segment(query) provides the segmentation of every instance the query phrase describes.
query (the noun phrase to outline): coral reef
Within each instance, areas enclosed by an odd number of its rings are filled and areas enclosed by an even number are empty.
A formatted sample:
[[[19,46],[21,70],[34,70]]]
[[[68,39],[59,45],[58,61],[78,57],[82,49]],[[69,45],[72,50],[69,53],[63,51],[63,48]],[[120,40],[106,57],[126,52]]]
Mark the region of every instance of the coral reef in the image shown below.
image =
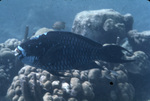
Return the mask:
[[[113,65],[115,64],[110,64],[111,68],[108,67],[110,66],[106,66],[107,68],[112,69],[116,71],[122,75],[121,77],[117,76],[117,82],[121,82],[122,83],[118,83],[117,89],[117,91],[113,90],[111,92],[112,100],[116,101],[116,99],[128,101],[129,92],[125,91],[119,90],[118,88],[124,88],[122,84],[132,88],[133,88],[133,85],[136,90],[135,95],[132,93],[132,98],[133,96],[135,100],[139,99],[138,100],[142,101],[148,99],[150,99],[148,96],[150,94],[150,90],[148,90],[148,86],[150,83],[148,79],[150,72],[149,66],[150,54],[150,49],[148,48],[149,44],[149,38],[150,32],[148,31],[139,32],[135,30],[132,30],[133,20],[133,16],[132,18],[131,14],[122,15],[119,13],[113,10],[109,9],[101,9],[103,10],[88,11],[84,11],[77,14],[74,20],[72,28],[72,31],[76,33],[92,39],[99,42],[103,44],[108,43],[114,43],[120,45],[125,48],[134,53],[132,57],[129,58],[135,60],[135,62],[125,64],[121,64],[118,66]],[[99,73],[95,71],[96,77],[91,77],[94,79],[90,79],[90,82],[96,81],[98,80],[94,78],[96,78],[100,75]],[[123,96],[119,95],[126,98],[121,99],[117,97],[120,93],[124,92]],[[99,87],[104,85],[99,84],[98,88],[97,86],[96,89],[97,92],[105,89],[98,89]],[[125,83],[128,82],[128,78],[131,82],[128,84]],[[108,72],[102,72],[102,74],[106,74]],[[95,93],[95,96],[100,96]],[[115,93],[119,91],[118,95]],[[97,82],[93,82],[95,83],[96,86]],[[111,77],[106,77],[109,78],[113,78]],[[113,80],[115,80],[114,77]],[[130,91],[131,92],[130,93],[134,91]],[[106,96],[108,96],[107,93]]]
[[[52,28],[56,30],[60,30],[65,29],[65,22],[61,21],[57,21],[53,24]]]
[[[57,77],[44,70],[39,69],[27,65],[21,69],[18,74],[20,74],[18,76],[14,77],[13,81],[10,87],[7,92],[7,97],[13,101],[64,101],[62,100],[67,101],[65,100],[72,101],[95,101],[99,99],[110,100],[114,101],[118,100],[127,101],[132,101],[132,100],[134,96],[134,87],[129,83],[128,82],[127,78],[126,73],[121,70],[115,71],[119,74],[116,76],[110,73],[103,73],[108,71],[104,70],[94,69],[92,69],[88,71],[84,71],[72,70],[72,72],[66,71],[65,73],[71,74],[73,76],[65,77]],[[114,84],[110,86],[110,84],[111,79]],[[107,78],[106,75],[108,75],[112,78],[110,79]],[[79,73],[79,75],[76,74]],[[117,95],[119,94],[120,96]]]
[[[72,31],[76,33],[90,38],[103,44],[106,43],[114,43],[120,45],[133,52],[133,56],[124,58],[129,58],[135,60],[134,62],[123,64],[113,64],[100,61],[97,63],[99,66],[104,68],[104,70],[97,68],[92,69],[83,71],[81,70],[68,70],[63,72],[66,77],[58,77],[53,75],[45,70],[30,66],[27,65],[23,66],[20,62],[16,61],[14,55],[10,52],[21,42],[15,39],[9,39],[4,43],[0,44],[0,86],[1,88],[0,95],[3,96],[1,92],[5,92],[13,77],[13,80],[7,92],[7,98],[11,101],[145,101],[150,99],[149,95],[150,93],[149,87],[150,83],[149,79],[150,73],[149,65],[150,65],[149,56],[149,31],[145,31],[140,33],[134,30],[132,30],[133,20],[132,16],[130,14],[122,15],[114,10],[108,9],[102,9],[104,10],[90,11],[84,11],[76,15],[75,19],[73,24]],[[31,38],[53,30],[45,28],[40,28]],[[17,70],[23,67],[19,72]],[[17,77],[15,75],[18,73]]]
[[[35,32],[37,33],[34,33],[34,34],[31,38],[35,37],[42,34],[48,32],[49,31],[53,31],[55,30],[51,29],[43,27],[44,28],[40,28],[40,29]]]
[[[12,52],[13,48],[14,50],[16,46],[20,44],[20,43],[21,42],[16,39],[9,39],[7,40],[3,43],[0,44],[0,83],[1,81],[0,86],[1,90],[0,91],[0,97],[5,95],[10,84],[14,76],[17,75],[17,74],[19,70],[23,65],[23,64],[16,59]],[[1,101],[1,97],[0,99]]]
[[[9,39],[5,41],[5,42],[0,44],[0,49],[3,48],[10,48],[8,49],[13,50],[22,42],[17,40],[18,39],[13,38],[11,39]]]
[[[135,30],[132,30],[128,32],[128,36],[129,42],[133,48],[134,51],[141,51],[145,52],[150,58],[150,48],[147,48],[148,45],[149,47],[150,43],[150,39],[149,41],[150,37],[150,31],[147,31],[139,32]]]
[[[139,74],[143,75],[149,73],[150,73],[150,67],[149,69],[150,63],[150,62],[147,55],[142,51],[135,51],[133,56],[129,58],[137,61],[134,62],[125,64],[125,66],[128,71],[129,72],[133,74]]]
[[[111,9],[101,9],[103,10],[88,11],[84,11],[77,14],[74,20],[72,28],[72,31],[76,33],[87,37],[91,39],[99,42],[103,44],[106,43],[116,43],[116,38],[119,37],[120,37],[121,40],[126,37],[127,37],[127,32],[132,29],[133,19],[131,15],[130,14],[122,15],[119,13]]]
[[[137,60],[135,62],[130,64],[126,64],[126,66],[125,66],[127,69],[129,73],[128,76],[131,80],[133,82],[131,82],[134,87],[136,90],[135,100],[140,101],[147,101],[145,100],[150,99],[149,95],[150,93],[149,87],[150,83],[149,79],[150,73],[150,67],[149,69],[150,63],[150,48],[148,47],[150,44],[149,37],[150,39],[150,31],[147,31],[139,32],[135,30],[132,30],[128,32],[128,41],[131,46],[133,51],[138,51],[133,53],[135,54],[131,57]]]

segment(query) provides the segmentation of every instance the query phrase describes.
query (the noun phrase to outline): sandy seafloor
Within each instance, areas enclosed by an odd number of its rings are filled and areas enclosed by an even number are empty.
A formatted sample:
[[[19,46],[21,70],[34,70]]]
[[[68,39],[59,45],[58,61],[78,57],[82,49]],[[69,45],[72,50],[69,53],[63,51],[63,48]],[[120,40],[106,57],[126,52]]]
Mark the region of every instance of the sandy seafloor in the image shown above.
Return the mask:
[[[20,32],[12,29],[17,27],[10,28],[11,24],[7,27],[8,21],[4,26],[2,21],[1,33],[0,33],[3,37],[0,44],[0,101],[150,101],[150,87],[149,89],[150,82],[149,78],[150,76],[150,47],[149,49],[150,41],[150,32],[148,29],[149,23],[146,27],[141,28],[140,24],[143,25],[142,21],[138,21],[136,17],[136,12],[132,16],[133,8],[130,13],[129,10],[126,14],[126,9],[122,14],[122,11],[114,9],[96,9],[94,10],[89,8],[88,10],[84,9],[85,10],[79,11],[73,15],[72,19],[66,18],[69,20],[69,24],[64,18],[60,19],[63,13],[60,13],[60,15],[57,19],[57,21],[66,21],[66,28],[60,31],[70,31],[75,33],[89,38],[102,44],[116,44],[121,46],[129,50],[133,55],[125,58],[133,59],[137,60],[130,63],[119,64],[115,64],[102,61],[100,63],[100,67],[106,68],[108,69],[102,70],[98,68],[94,68],[89,70],[73,70],[69,71],[67,70],[62,72],[69,77],[58,77],[53,75],[47,71],[41,68],[38,68],[27,65],[16,59],[12,52],[23,40],[24,34],[15,35],[14,32],[18,33]],[[33,17],[35,16],[31,14],[36,14],[30,9],[31,18],[28,18],[28,21],[24,23],[20,27],[25,30],[25,25],[29,25],[29,33],[28,37],[35,37],[43,33],[58,29],[53,29],[43,24],[45,21],[44,19],[42,24],[41,22],[31,22]],[[150,21],[145,18],[143,22],[147,23]],[[118,74],[116,75],[112,72],[107,71],[112,70]],[[51,18],[45,17],[48,22]],[[35,6],[36,7],[41,7],[39,4]],[[4,30],[4,27],[8,29],[10,30]],[[128,9],[130,7],[124,6]],[[147,16],[144,14],[143,18]],[[30,27],[29,22],[32,23]],[[39,24],[37,23],[41,23],[41,27]],[[21,33],[25,33],[23,30]],[[30,33],[36,33],[33,35]],[[43,5],[46,3],[44,1]],[[6,34],[6,37],[3,36]],[[36,28],[32,27],[35,26]],[[2,40],[5,39],[6,41]],[[46,16],[46,14],[43,15]],[[54,20],[51,21],[54,22]]]

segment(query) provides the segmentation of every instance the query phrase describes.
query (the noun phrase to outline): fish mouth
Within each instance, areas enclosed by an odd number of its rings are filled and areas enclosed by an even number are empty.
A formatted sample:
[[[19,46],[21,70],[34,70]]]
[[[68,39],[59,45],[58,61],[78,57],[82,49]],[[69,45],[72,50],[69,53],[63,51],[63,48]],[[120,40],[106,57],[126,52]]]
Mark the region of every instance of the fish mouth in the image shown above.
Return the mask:
[[[16,56],[18,56],[21,52],[17,47],[16,49],[11,51],[12,54]]]
[[[22,53],[17,47],[16,49],[11,52],[16,56],[22,55],[20,54]]]
[[[25,58],[23,57],[27,55],[26,54],[25,50],[21,47],[19,46],[14,50],[11,52],[17,57],[19,58],[17,59],[22,59]]]

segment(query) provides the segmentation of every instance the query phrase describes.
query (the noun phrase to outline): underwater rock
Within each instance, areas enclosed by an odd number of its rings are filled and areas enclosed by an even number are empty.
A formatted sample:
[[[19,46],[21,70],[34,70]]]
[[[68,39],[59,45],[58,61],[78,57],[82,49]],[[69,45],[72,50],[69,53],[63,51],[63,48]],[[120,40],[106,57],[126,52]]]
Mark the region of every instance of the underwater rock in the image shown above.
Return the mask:
[[[126,83],[118,83],[118,88],[120,97],[119,95],[118,98],[123,100],[120,101],[133,101],[134,96],[135,92],[135,90],[133,86],[129,83],[125,82]]]
[[[64,74],[64,76],[67,76],[65,77],[60,77],[60,81],[67,82],[69,83],[71,78],[73,75],[70,73],[68,73],[67,70]]]
[[[86,99],[92,100],[94,97],[95,96],[93,90],[91,83],[87,81],[86,81],[82,83],[83,95],[84,95]]]
[[[72,77],[70,81],[71,89],[71,95],[77,97],[81,97],[82,93],[82,86],[80,80],[77,78],[73,77],[73,79]]]
[[[0,60],[1,64],[5,65],[6,63],[8,66],[8,62],[13,63],[15,63],[15,57],[11,51],[8,51],[0,50]]]
[[[126,73],[121,70],[117,70],[119,71],[116,71],[117,75],[116,78],[117,76],[117,82],[123,82],[121,83],[125,82],[128,82],[128,78]]]
[[[62,83],[62,87],[61,87],[63,91],[67,93],[68,94],[70,94],[71,89],[70,91],[70,86],[67,82],[63,82],[65,83]]]
[[[42,75],[43,76],[40,76],[39,80],[41,83],[45,83],[48,79],[47,80],[46,76]]]
[[[135,89],[135,92],[136,94],[134,98],[135,100],[139,100],[142,101],[143,99],[147,100],[145,99],[149,99],[150,92],[149,87],[150,83],[149,79],[150,75],[150,67],[149,69],[150,63],[148,54],[144,53],[146,52],[140,51],[136,51],[135,53],[134,51],[134,55],[130,58],[135,59],[135,61],[131,63],[124,64],[124,68],[128,71],[128,78],[131,82]]]
[[[78,78],[80,78],[80,71],[78,70],[73,70],[72,76]]]
[[[10,48],[8,49],[14,50],[19,44],[20,46],[21,41],[18,40],[14,38],[10,39],[9,39],[4,42],[5,49],[6,48]]]
[[[48,71],[44,70],[43,69],[42,75],[44,75],[47,80],[50,80],[50,73]]]
[[[90,69],[88,75],[88,79],[90,82],[94,82],[94,83],[98,82],[100,77],[101,77],[101,73],[100,69]]]
[[[52,87],[53,89],[58,88],[60,88],[60,81],[56,80],[58,81],[53,81],[52,83]]]
[[[31,72],[35,72],[33,71],[32,70],[33,67],[29,66],[24,67],[26,68],[24,74],[27,75],[31,73]]]
[[[53,92],[54,95],[63,96],[64,93],[63,90],[58,89],[54,89]]]
[[[44,27],[42,28],[41,28],[38,30],[36,32],[31,38],[38,36],[42,34],[50,31],[55,31],[53,29],[49,29],[49,28]]]
[[[38,71],[36,70],[35,72],[35,69],[32,69],[36,67],[27,66],[26,64],[26,66],[22,68],[18,74],[20,75],[18,76],[16,76],[13,80],[12,84],[8,90],[7,92],[7,96],[8,98],[14,100],[12,99],[16,96],[11,97],[13,96],[10,96],[10,92],[11,90],[15,90],[16,93],[15,93],[18,97],[19,99],[22,96],[25,101],[41,101],[43,93],[42,94],[43,90],[41,85],[39,82],[38,80],[37,82],[36,73],[34,73]],[[27,75],[31,75],[32,73],[32,77],[31,77]],[[27,71],[29,72],[26,72]]]
[[[20,97],[21,93],[21,89],[18,85],[15,89],[15,94],[19,95]]]
[[[43,101],[53,101],[51,94],[49,92],[45,93],[45,95],[43,97]]]
[[[80,80],[85,81],[89,80],[88,79],[88,71],[81,71],[80,76]]]
[[[69,98],[68,101],[79,101],[75,98]]]
[[[52,88],[51,85],[51,81],[47,80],[43,85],[46,90],[48,91]]]
[[[19,39],[12,38],[11,39],[7,39],[4,43],[0,43],[0,50],[2,50],[2,48],[7,48],[11,50],[14,50],[19,44],[20,46],[21,41],[17,40]]]
[[[38,71],[35,69],[36,68],[28,65],[24,65],[26,66],[22,67],[18,73],[19,75],[23,74],[24,75],[28,75],[32,72]]]
[[[18,72],[19,70],[23,65],[20,61],[19,62],[13,54],[11,49],[15,49],[13,48],[20,43],[19,42],[17,39],[8,39],[5,43],[1,43],[3,44],[3,47],[0,48],[0,83],[1,81],[0,86],[1,90],[0,91],[0,97],[5,95],[10,84],[13,78]]]
[[[18,100],[19,101],[24,101],[24,100],[23,96],[20,96]]]
[[[41,100],[48,101],[61,101],[65,100],[72,101],[81,101],[85,98],[85,101],[97,101],[101,99],[104,99],[105,101],[109,100],[116,101],[112,99],[115,99],[123,101],[126,101],[122,99],[132,99],[130,96],[126,97],[125,96],[127,91],[124,92],[126,93],[118,93],[118,90],[123,92],[119,83],[124,87],[127,86],[128,89],[133,86],[130,83],[129,85],[126,79],[126,72],[122,72],[118,70],[116,70],[121,77],[113,77],[116,78],[116,79],[113,85],[109,85],[110,80],[104,76],[101,75],[102,71],[99,69],[94,69],[83,71],[76,71],[77,73],[84,74],[85,79],[78,78],[73,76],[69,77],[69,81],[68,82],[68,77],[61,79],[63,77],[56,77],[44,70],[30,66],[26,65],[19,71],[18,76],[15,76],[7,92],[7,97],[11,100],[16,99],[22,101],[43,101]],[[66,73],[73,75],[74,70],[70,71],[66,71]],[[113,74],[109,73],[110,77]],[[125,73],[124,76],[121,74]],[[50,78],[53,76],[53,79]],[[111,91],[114,90],[114,92]],[[134,96],[133,94],[132,97]]]
[[[4,48],[4,46],[5,48],[4,43],[0,43],[0,49]]]
[[[128,32],[128,38],[129,42],[133,48],[133,51],[140,51],[138,50],[145,52],[148,56],[149,58],[150,56],[150,48],[147,48],[147,46],[150,46],[150,39],[149,41],[150,37],[150,31],[147,31],[139,32],[135,30],[132,30]]]
[[[15,95],[12,100],[13,101],[18,101],[19,97],[18,95]]]
[[[8,89],[7,94],[8,99],[9,98],[13,98],[15,95],[15,90],[13,89]]]
[[[52,95],[53,101],[62,101],[62,98],[57,95],[53,95],[53,97]]]
[[[131,14],[128,13],[124,15],[124,22],[126,26],[126,30],[129,31],[132,29],[134,20]]]
[[[52,28],[56,30],[60,30],[65,29],[65,22],[61,21],[57,21],[53,24]]]
[[[110,98],[111,96],[112,101],[117,101],[117,95],[115,91],[113,89],[110,93]]]
[[[120,40],[125,39],[123,38],[127,37],[127,32],[130,30],[132,30],[133,20],[133,16],[132,18],[131,14],[122,15],[119,13],[111,9],[102,9],[102,10],[84,11],[81,12],[77,14],[74,20],[72,28],[72,32],[82,35],[98,42],[103,43],[101,44],[108,43],[116,43],[116,38],[119,37],[120,37]]]
[[[128,70],[128,72],[135,74],[140,74],[145,75],[149,73],[150,73],[150,67],[149,69],[150,63],[149,59],[147,55],[148,54],[143,53],[145,52],[139,51],[134,52],[134,55],[131,57],[130,58],[136,61],[130,63],[124,64],[126,69]]]

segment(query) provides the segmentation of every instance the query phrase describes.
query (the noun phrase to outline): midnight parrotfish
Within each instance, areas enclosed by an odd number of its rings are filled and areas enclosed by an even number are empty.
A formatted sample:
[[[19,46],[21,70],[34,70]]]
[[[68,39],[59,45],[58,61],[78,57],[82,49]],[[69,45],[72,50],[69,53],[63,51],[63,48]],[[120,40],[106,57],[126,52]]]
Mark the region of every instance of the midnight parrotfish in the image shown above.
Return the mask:
[[[124,48],[117,45],[108,45],[104,46],[83,36],[75,34],[71,32],[57,31],[51,31],[35,37],[25,42],[20,44],[15,50],[15,55],[24,63],[32,66],[39,67],[46,70],[55,75],[60,76],[58,72],[61,71],[75,69],[81,70],[85,70],[93,68],[101,68],[94,62],[100,60],[108,62],[117,63],[124,63],[134,61],[132,60],[128,60],[123,58],[125,55],[123,51],[127,51],[125,52],[130,53],[129,51]]]

